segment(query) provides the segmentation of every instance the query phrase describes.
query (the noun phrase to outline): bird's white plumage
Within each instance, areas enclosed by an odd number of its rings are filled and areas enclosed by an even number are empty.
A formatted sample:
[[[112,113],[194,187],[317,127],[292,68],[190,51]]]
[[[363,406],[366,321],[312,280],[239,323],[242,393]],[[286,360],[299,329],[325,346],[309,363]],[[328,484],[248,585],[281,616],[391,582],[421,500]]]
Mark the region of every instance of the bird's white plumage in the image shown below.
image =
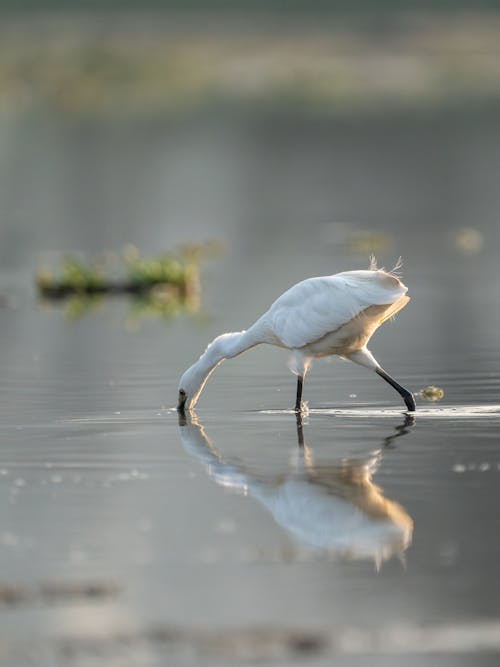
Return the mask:
[[[277,299],[264,316],[275,335],[286,348],[300,348],[310,344],[335,331],[372,305],[392,304],[404,295],[407,290],[398,279],[384,272],[372,271],[351,271],[330,276],[307,279],[293,286]]]
[[[407,288],[394,273],[376,269],[373,260],[370,269],[345,272],[329,276],[310,278],[295,285],[282,294],[254,324],[244,331],[223,334],[214,339],[197,362],[185,371],[179,383],[179,409],[191,409],[195,404],[209,376],[224,359],[232,358],[259,344],[266,343],[290,349],[292,353],[291,370],[299,376],[296,410],[298,410],[302,389],[300,384],[305,376],[313,358],[336,354],[377,372],[401,394],[409,410],[415,410],[415,402],[410,393],[393,380],[381,367],[367,348],[367,344],[377,327],[405,306],[409,299],[406,295]]]

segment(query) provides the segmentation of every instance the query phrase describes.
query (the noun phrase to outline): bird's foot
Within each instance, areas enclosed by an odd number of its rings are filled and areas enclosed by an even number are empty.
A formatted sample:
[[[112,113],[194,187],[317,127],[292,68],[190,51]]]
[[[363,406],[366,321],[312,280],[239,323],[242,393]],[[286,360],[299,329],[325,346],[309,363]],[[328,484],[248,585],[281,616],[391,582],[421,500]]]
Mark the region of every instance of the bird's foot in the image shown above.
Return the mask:
[[[409,392],[407,392],[407,393],[403,395],[403,399],[408,409],[408,412],[412,413],[416,411],[416,403],[413,394]]]
[[[309,411],[308,404],[306,401],[301,401],[301,403],[295,405],[294,411],[297,415],[299,414],[303,416],[304,416],[308,415]]]

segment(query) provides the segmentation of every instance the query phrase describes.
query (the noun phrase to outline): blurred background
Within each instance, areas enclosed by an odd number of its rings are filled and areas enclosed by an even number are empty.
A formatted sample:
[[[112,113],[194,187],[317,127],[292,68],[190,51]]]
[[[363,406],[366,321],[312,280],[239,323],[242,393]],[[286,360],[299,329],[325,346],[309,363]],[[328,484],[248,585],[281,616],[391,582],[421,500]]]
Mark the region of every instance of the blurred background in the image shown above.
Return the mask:
[[[38,253],[47,250],[76,250],[94,253],[138,242],[145,252],[211,236],[228,242],[234,253],[258,250],[272,255],[288,244],[305,256],[329,243],[332,273],[344,259],[334,255],[335,244],[344,242],[359,255],[347,263],[364,260],[371,249],[388,258],[402,254],[411,268],[412,253],[440,255],[455,250],[469,255],[497,244],[497,132],[500,72],[499,17],[493,10],[495,2],[379,2],[375,10],[368,2],[145,3],[124,2],[4,2],[0,27],[1,199],[1,262],[4,269],[26,262],[36,266]]]
[[[494,477],[458,484],[457,471],[497,470],[493,428],[421,426],[419,457],[380,473],[390,496],[406,506],[416,525],[413,565],[403,585],[401,571],[389,568],[375,580],[372,567],[334,570],[323,562],[316,575],[301,563],[287,567],[292,551],[279,551],[274,570],[248,569],[246,560],[227,552],[224,571],[202,569],[219,554],[213,543],[235,526],[250,526],[241,541],[282,545],[288,539],[254,507],[232,502],[206,478],[189,487],[200,471],[180,447],[174,412],[178,378],[217,333],[248,327],[288,286],[306,277],[366,267],[372,252],[390,269],[400,256],[412,303],[372,341],[376,358],[414,392],[430,384],[444,388],[444,405],[494,405],[500,402],[498,257],[500,246],[500,11],[494,0],[215,1],[0,0],[0,489],[2,497],[0,606],[18,593],[25,602],[41,582],[60,578],[117,578],[129,597],[98,612],[87,602],[72,615],[55,610],[47,617],[27,605],[3,615],[8,630],[30,627],[43,638],[63,627],[74,634],[146,619],[252,624],[266,607],[269,622],[302,622],[293,612],[305,603],[312,624],[330,620],[376,619],[385,604],[384,619],[490,618],[499,612],[493,592],[500,542],[489,535],[489,549],[481,548],[493,520]],[[294,446],[293,423],[253,422],[247,410],[290,407],[295,389],[282,351],[260,349],[219,369],[198,404],[221,449],[282,453]],[[307,399],[317,407],[394,405],[395,393],[350,364],[318,362],[308,378]],[[336,430],[338,458],[353,447],[373,449],[389,435],[378,423],[371,428]],[[310,425],[310,441],[330,452],[332,432],[325,422]],[[27,664],[20,637],[3,655],[7,665]],[[213,535],[203,535],[212,510],[220,520]],[[233,584],[231,602],[217,596]],[[41,288],[56,284],[55,297]],[[476,489],[475,504],[465,501]]]
[[[366,266],[371,252],[388,267],[401,255],[414,303],[404,314],[408,327],[423,333],[412,338],[413,353],[434,354],[446,365],[451,330],[458,356],[492,343],[497,309],[496,282],[499,227],[500,17],[493,2],[379,2],[300,2],[171,3],[57,2],[3,2],[0,26],[0,271],[3,308],[35,303],[35,273],[58,275],[64,256],[102,264],[106,276],[119,274],[122,254],[132,251],[149,260],[183,245],[212,241],[224,252],[202,264],[200,318],[206,328],[201,338],[187,325],[170,381],[220,329],[242,329],[252,322],[284,288],[305,277]],[[142,315],[177,313],[182,303],[147,309],[124,325],[135,330]],[[65,312],[79,316],[91,304],[71,302]],[[35,327],[46,321],[37,315]]]

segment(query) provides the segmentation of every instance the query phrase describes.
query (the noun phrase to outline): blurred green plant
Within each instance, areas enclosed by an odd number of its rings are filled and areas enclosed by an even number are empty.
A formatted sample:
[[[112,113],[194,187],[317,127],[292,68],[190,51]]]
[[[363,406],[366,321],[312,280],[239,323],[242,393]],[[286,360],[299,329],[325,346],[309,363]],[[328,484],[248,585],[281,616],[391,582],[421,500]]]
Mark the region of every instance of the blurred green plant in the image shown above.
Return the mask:
[[[432,385],[422,388],[416,395],[426,400],[432,402],[436,402],[441,400],[444,396],[444,391],[442,388]]]
[[[102,271],[102,267],[97,263],[87,265],[73,257],[69,256],[64,258],[62,265],[60,276],[56,277],[46,271],[39,271],[36,276],[36,283],[39,293],[48,298],[63,298],[72,294],[93,295],[106,291],[107,287]]]
[[[144,258],[134,246],[130,245],[123,250],[123,260],[124,266],[121,278],[106,277],[106,259],[102,258],[96,261],[87,263],[70,256],[63,259],[59,276],[46,270],[36,272],[35,282],[38,293],[44,302],[64,302],[66,316],[70,319],[76,319],[103,304],[104,296],[125,295],[132,298],[132,320],[137,320],[147,315],[169,319],[181,312],[198,313],[200,306],[200,280],[199,265],[202,259],[218,255],[224,250],[221,243],[212,241],[202,244],[191,244],[183,246],[175,253],[167,253],[159,257],[151,259]]]

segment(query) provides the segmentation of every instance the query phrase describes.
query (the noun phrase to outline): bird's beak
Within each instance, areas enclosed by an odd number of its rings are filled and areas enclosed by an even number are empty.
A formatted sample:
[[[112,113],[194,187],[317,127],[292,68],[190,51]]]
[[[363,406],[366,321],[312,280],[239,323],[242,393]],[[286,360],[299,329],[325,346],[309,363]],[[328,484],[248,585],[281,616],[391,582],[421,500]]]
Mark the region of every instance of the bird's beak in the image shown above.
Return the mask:
[[[177,409],[178,412],[183,413],[185,409],[186,398],[186,394],[183,392],[179,392],[178,402]]]

